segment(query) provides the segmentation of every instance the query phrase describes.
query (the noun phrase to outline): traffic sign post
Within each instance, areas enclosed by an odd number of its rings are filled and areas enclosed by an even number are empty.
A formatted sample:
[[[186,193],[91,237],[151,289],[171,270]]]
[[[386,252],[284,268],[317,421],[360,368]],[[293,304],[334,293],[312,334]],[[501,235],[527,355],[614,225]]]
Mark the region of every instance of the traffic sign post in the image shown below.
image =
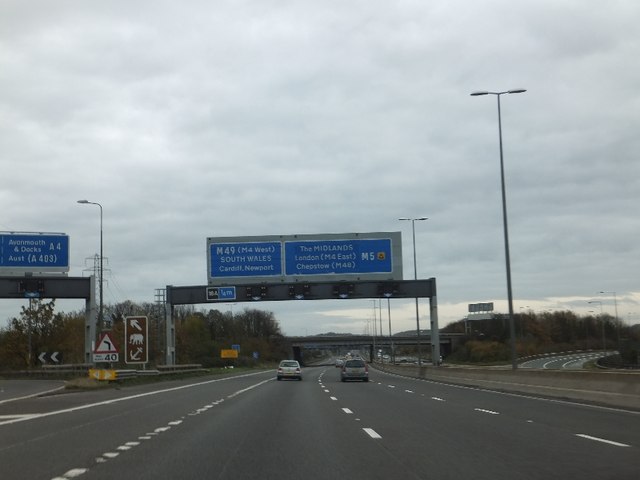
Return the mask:
[[[284,243],[285,253],[285,269],[286,275],[325,275],[376,274],[392,274],[392,244],[390,238],[384,239],[360,239],[300,241],[289,241]]]
[[[270,236],[258,237],[212,237],[207,239],[207,251],[209,286],[229,285],[243,285],[259,282],[287,282],[353,280],[402,280],[402,256],[400,232],[373,232],[371,233]],[[213,297],[210,301],[220,300]]]
[[[46,233],[32,233],[28,232],[18,233],[0,233],[0,272],[50,272],[65,273],[69,271],[69,238],[66,234]]]
[[[116,346],[108,332],[101,333],[96,347],[93,353],[93,361],[97,363],[100,362],[107,362],[111,363],[119,361],[119,353]]]
[[[144,364],[148,363],[148,318],[144,316],[125,317],[125,363],[130,364]]]
[[[231,242],[215,242],[209,244],[208,255],[210,262],[210,276],[227,278],[240,277],[274,277],[282,275],[282,247],[280,241],[252,241],[246,242],[235,241]]]
[[[115,370],[107,369],[89,369],[89,378],[102,381],[109,381],[117,379],[117,373]]]
[[[58,364],[62,363],[62,353],[57,351],[53,352],[41,352],[38,357],[38,360],[44,365],[51,363]]]

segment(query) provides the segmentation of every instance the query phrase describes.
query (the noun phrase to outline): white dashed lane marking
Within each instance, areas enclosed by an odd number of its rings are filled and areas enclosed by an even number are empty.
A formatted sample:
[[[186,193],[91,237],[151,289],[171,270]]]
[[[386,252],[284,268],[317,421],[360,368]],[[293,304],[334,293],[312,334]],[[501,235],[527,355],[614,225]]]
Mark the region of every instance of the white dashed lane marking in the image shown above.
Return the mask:
[[[627,444],[585,434],[573,434],[577,437],[592,441],[598,442],[617,447],[626,448],[632,446]],[[481,408],[474,408],[474,411],[491,415],[500,415],[500,412]],[[383,438],[370,428],[364,428],[363,430],[373,438]],[[440,397],[434,396],[429,399],[440,402],[446,402],[446,400]],[[386,384],[381,382],[377,382],[378,385],[382,385],[392,389],[397,387],[394,385]],[[413,391],[405,388],[404,392],[409,393],[416,393]],[[525,423],[533,424],[534,420],[528,419]],[[461,387],[458,388],[467,388],[475,390],[477,388],[467,387]],[[523,395],[514,395],[520,397]],[[421,396],[425,396],[424,392]],[[538,400],[538,398],[532,397]]]
[[[590,440],[599,442],[619,447],[630,447],[630,445],[609,440],[591,436],[590,435],[582,434],[576,434],[576,436]]]
[[[96,464],[102,464],[119,456],[121,452],[126,452],[137,446],[141,445],[141,441],[130,441],[115,448],[115,452],[105,452],[99,457],[95,458]],[[158,435],[168,431],[173,427],[177,427],[181,425],[186,417],[181,419],[168,422],[167,426],[159,427],[150,432],[138,437],[138,440],[149,440]],[[90,470],[87,468],[76,468],[66,472],[63,476],[53,477],[53,480],[69,480],[81,476]],[[224,401],[223,398],[187,414],[190,416],[198,415],[206,412],[210,409]],[[271,379],[257,383],[247,388],[234,392],[226,398],[233,398],[252,389],[264,384]],[[73,411],[93,406],[111,403],[111,401],[55,412],[55,414]],[[161,391],[171,391],[183,388],[179,388],[163,390]],[[143,395],[132,396],[126,398],[137,398]],[[211,383],[212,382],[204,382],[200,384]]]
[[[78,468],[67,471],[62,477],[56,477],[52,480],[66,480],[76,478],[82,475],[88,471],[88,469],[83,469]]]
[[[382,438],[374,429],[370,428],[363,428],[363,429],[371,438],[376,439],[380,439]]]
[[[499,412],[496,412],[491,410],[476,408],[473,410],[483,413],[485,413],[493,415],[499,415]]]

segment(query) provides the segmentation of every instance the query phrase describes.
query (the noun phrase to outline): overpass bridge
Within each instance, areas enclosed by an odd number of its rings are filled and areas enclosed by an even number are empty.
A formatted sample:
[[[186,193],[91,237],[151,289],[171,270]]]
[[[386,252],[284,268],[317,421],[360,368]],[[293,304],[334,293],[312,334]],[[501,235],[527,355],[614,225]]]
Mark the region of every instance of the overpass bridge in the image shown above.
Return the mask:
[[[389,351],[399,346],[418,346],[418,337],[414,334],[402,334],[404,335],[382,336],[360,335],[326,335],[286,337],[293,349],[294,359],[303,360],[303,349],[334,349],[343,348],[365,350],[369,352],[370,358],[374,358],[374,349],[383,349]],[[445,333],[439,332],[439,339],[440,351],[444,357],[451,353],[456,346],[462,341],[464,334],[460,333]],[[428,329],[420,332],[420,343],[431,345],[432,341],[431,333]]]

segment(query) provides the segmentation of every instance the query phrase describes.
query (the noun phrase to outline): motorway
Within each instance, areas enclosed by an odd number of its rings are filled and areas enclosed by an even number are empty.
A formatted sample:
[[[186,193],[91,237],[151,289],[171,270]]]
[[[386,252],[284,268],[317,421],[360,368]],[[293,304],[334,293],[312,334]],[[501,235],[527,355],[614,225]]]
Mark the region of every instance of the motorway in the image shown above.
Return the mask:
[[[637,479],[640,468],[640,412],[576,404],[447,385],[372,371],[370,383],[340,382],[336,367],[305,367],[303,381],[275,381],[275,371],[162,382],[151,385],[33,397],[0,403],[0,479],[200,479],[395,479],[606,479]]]
[[[519,368],[550,369],[583,369],[588,362],[617,353],[616,351],[598,351],[594,352],[574,352],[563,354],[555,354],[526,361],[519,364]]]

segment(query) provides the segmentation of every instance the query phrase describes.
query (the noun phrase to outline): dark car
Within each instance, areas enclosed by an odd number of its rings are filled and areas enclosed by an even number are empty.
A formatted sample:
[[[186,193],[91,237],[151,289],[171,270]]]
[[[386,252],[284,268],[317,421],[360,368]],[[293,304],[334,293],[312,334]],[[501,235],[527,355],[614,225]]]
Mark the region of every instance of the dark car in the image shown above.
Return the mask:
[[[341,381],[354,380],[360,380],[366,382],[369,380],[368,367],[363,359],[350,359],[345,361],[342,367],[341,372]]]

